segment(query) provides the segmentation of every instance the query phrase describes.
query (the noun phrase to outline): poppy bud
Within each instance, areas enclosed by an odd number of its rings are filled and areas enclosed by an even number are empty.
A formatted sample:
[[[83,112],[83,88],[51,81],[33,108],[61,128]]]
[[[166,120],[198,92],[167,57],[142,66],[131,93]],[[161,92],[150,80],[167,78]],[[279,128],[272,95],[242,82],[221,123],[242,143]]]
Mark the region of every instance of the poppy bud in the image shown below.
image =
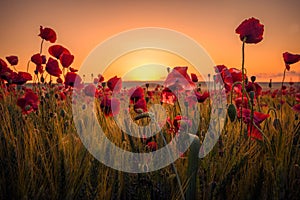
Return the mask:
[[[167,72],[170,73],[170,67],[167,67]]]
[[[246,77],[244,81],[246,86],[247,84],[248,86],[248,77]]]
[[[25,108],[26,111],[28,111],[32,108],[31,107],[30,105],[26,105]]]
[[[256,79],[256,76],[251,76],[251,80],[253,84],[254,83]]]
[[[43,76],[42,76],[40,80],[41,80],[41,81],[43,84],[45,80]]]
[[[227,109],[228,113],[228,115],[230,119],[231,122],[234,122],[236,118],[237,114],[237,112],[235,106],[232,104],[231,103],[228,107],[228,111]]]
[[[270,79],[269,86],[269,88],[272,88],[272,79]]]
[[[63,109],[61,109],[60,112],[60,116],[64,118],[66,113],[65,114],[65,110]]]

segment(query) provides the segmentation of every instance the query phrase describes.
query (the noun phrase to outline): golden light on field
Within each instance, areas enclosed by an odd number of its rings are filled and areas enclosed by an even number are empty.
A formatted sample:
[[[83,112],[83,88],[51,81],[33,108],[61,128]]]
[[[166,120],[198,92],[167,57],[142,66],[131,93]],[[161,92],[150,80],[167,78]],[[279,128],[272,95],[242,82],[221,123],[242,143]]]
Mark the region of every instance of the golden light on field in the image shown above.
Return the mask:
[[[171,69],[177,66],[188,66],[189,68],[188,72],[191,73],[199,74],[192,65],[192,64],[183,58],[177,55],[167,51],[156,49],[144,49],[142,50],[138,50],[130,52],[118,58],[108,66],[105,70],[103,74],[105,78],[113,77],[116,73],[125,80],[135,80],[139,81],[154,80],[164,80],[167,75],[167,70],[168,66]]]

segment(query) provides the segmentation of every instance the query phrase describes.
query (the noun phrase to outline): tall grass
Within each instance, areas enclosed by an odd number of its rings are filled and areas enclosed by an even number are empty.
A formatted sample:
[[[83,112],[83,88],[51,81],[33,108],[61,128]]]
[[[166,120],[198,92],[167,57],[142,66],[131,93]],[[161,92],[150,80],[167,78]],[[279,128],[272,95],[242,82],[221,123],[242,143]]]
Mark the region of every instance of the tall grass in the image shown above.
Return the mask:
[[[181,195],[174,171],[171,165],[150,173],[133,174],[122,172],[109,168],[98,161],[89,153],[80,140],[73,122],[71,107],[72,96],[67,94],[67,100],[60,100],[57,94],[57,86],[44,85],[47,89],[43,95],[38,87],[34,89],[40,94],[41,103],[37,112],[33,112],[28,115],[22,115],[20,108],[16,104],[17,98],[24,92],[21,88],[8,93],[6,88],[1,89],[3,97],[0,101],[0,135],[1,139],[0,152],[0,199],[180,199]],[[195,199],[297,199],[300,195],[299,185],[300,181],[299,126],[299,119],[295,119],[295,114],[287,103],[282,105],[284,123],[281,123],[281,129],[274,125],[275,113],[270,112],[271,116],[263,123],[263,130],[267,139],[260,141],[252,140],[246,135],[240,135],[240,124],[236,122],[232,123],[227,118],[225,125],[218,142],[211,152],[204,159],[190,158],[191,149],[175,162],[182,185],[183,191],[189,193],[190,184],[195,184]],[[99,102],[95,101],[98,120],[103,126],[106,136],[117,145],[129,151],[142,151],[146,152],[145,145],[140,139],[127,135],[118,128],[112,117],[105,117],[99,107]],[[210,102],[206,100],[203,104],[199,104],[201,117],[198,134],[201,142],[206,130],[210,114]],[[267,95],[261,97],[260,101],[270,106],[260,108],[266,113],[268,108],[278,104],[277,100]],[[164,105],[175,114],[181,113],[176,106]],[[172,138],[165,126],[162,131],[169,142]],[[197,163],[195,173],[187,173],[193,163]],[[81,128],[88,128],[89,119],[83,119]],[[155,135],[159,147],[163,147],[163,142],[160,136]],[[136,122],[142,124],[148,123],[146,119]],[[155,96],[153,102],[159,101],[159,97]],[[285,98],[292,100],[292,95]],[[135,113],[131,113],[134,118]],[[129,123],[128,128],[132,128]]]

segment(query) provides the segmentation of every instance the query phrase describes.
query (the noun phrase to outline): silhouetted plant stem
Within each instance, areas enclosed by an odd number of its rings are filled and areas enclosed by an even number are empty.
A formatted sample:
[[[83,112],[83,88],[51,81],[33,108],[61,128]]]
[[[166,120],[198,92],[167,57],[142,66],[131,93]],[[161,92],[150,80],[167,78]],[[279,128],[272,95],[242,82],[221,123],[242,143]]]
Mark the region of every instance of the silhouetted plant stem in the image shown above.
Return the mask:
[[[245,51],[244,53],[245,45],[246,37],[244,37],[242,47],[242,104],[243,102],[244,94],[245,86],[244,73],[244,69],[245,55],[244,57]],[[242,136],[243,130],[243,122],[241,119],[241,129],[240,131],[242,132],[240,132]],[[242,115],[243,113],[242,111],[243,107],[242,105],[240,112],[240,115],[242,119]]]
[[[283,86],[284,82],[286,73],[286,67],[283,74],[283,77],[281,85],[281,94],[280,105],[281,103],[280,110],[280,119],[282,123],[282,106],[283,92],[282,94]]]

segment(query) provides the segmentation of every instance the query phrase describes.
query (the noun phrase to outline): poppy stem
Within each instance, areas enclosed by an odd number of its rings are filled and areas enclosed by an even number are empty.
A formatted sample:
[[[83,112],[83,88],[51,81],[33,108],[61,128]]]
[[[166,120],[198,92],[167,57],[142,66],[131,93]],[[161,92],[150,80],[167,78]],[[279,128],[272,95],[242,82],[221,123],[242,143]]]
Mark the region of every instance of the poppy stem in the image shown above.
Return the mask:
[[[29,60],[27,63],[27,73],[29,70],[29,66],[31,61]]]
[[[245,55],[245,42],[247,38],[248,37],[244,37],[243,39],[242,50],[242,104],[243,102],[244,96],[245,84],[244,75],[244,71]],[[240,131],[242,132],[240,132],[242,136],[243,130],[243,122],[241,119],[241,129]],[[242,109],[243,111],[243,107],[242,105],[240,112],[240,113],[241,118],[243,113]]]
[[[283,77],[281,85],[281,94],[280,105],[281,103],[280,110],[280,119],[282,123],[282,104],[283,106],[282,102],[283,96],[283,91],[282,93],[283,89],[283,86],[285,78],[286,72],[286,67],[284,70]]]
[[[40,54],[42,54],[42,50],[44,39],[42,39],[40,46]]]

